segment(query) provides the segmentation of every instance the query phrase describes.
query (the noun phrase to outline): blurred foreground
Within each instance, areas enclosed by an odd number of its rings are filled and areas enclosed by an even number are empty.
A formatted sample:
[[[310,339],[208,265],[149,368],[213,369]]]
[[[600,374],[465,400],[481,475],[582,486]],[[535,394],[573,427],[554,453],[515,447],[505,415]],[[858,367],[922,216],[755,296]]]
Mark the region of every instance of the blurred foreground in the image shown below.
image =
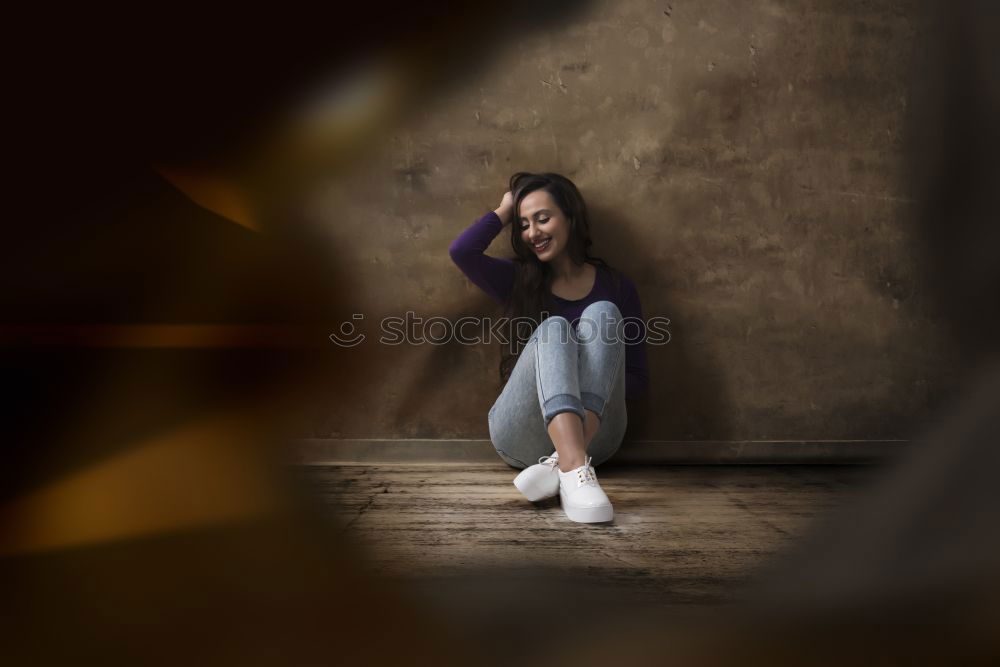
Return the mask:
[[[399,3],[314,14],[183,11],[122,30],[109,28],[116,16],[15,17],[26,64],[13,73],[13,151],[4,246],[3,338],[9,412],[0,530],[4,659],[10,664],[490,664],[492,647],[467,641],[462,619],[431,609],[363,571],[364,550],[332,534],[324,516],[282,467],[281,445],[320,387],[379,380],[359,371],[378,361],[328,344],[329,323],[344,321],[351,277],[338,274],[337,261],[292,214],[295,192],[312,176],[345,170],[364,142],[446,87],[460,84],[500,40],[570,18],[577,3],[478,5],[451,2],[446,12]],[[997,9],[980,1],[938,12],[915,86],[911,165],[930,288],[967,354],[967,392],[880,485],[771,568],[743,603],[711,617],[674,618],[672,623],[604,601],[615,618],[605,632],[549,634],[551,615],[538,617],[535,634],[495,639],[524,645],[524,664],[699,664],[990,663],[1000,658],[1000,489],[992,478],[1000,456],[1000,389],[996,185],[1000,106]],[[359,78],[372,84],[367,95],[336,97],[328,115],[302,129],[288,122],[287,109],[309,103],[312,87],[326,80],[356,86]],[[529,575],[519,586],[529,601],[541,592],[574,601],[575,584]],[[547,609],[525,604],[524,621]]]

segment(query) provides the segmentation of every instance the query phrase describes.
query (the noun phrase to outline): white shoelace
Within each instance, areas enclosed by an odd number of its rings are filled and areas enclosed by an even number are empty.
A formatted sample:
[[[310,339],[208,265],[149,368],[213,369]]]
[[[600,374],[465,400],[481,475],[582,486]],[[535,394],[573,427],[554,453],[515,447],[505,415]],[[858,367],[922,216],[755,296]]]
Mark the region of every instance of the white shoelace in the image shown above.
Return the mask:
[[[543,456],[538,459],[538,463],[544,465],[548,465],[551,467],[555,467],[558,462],[558,454],[554,454],[556,455]]]
[[[577,469],[578,477],[578,486],[582,486],[588,484],[597,486],[596,474],[593,467],[590,465],[591,457],[587,455],[584,466]]]
[[[584,466],[577,469],[578,482],[578,486],[588,485],[598,485],[594,468],[590,465],[592,457],[587,455]],[[538,462],[540,464],[556,468],[558,461],[558,453],[553,455],[543,456],[539,457]]]

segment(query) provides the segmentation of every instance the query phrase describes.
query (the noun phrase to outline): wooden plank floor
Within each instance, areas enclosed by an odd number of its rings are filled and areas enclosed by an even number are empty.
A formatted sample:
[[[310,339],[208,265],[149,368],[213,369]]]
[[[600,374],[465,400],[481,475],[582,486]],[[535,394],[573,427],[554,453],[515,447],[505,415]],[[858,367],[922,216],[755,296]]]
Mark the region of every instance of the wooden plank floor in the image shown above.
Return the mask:
[[[381,464],[300,467],[296,472],[330,509],[330,529],[344,533],[364,550],[366,567],[380,576],[404,582],[441,604],[456,604],[473,594],[501,605],[505,594],[514,605],[543,581],[546,589],[580,590],[583,581],[589,596],[607,595],[627,604],[664,608],[710,606],[728,602],[757,567],[878,476],[878,467],[842,466],[602,466],[597,474],[616,511],[610,524],[577,524],[565,518],[557,497],[536,504],[526,501],[511,483],[517,471],[499,464]]]

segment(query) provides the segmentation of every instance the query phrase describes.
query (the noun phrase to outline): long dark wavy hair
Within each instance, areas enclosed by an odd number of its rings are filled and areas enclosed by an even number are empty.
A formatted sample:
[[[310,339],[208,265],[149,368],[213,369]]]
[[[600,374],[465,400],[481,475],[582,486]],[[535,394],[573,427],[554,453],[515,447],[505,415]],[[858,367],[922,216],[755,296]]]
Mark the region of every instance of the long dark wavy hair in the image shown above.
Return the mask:
[[[511,245],[515,254],[513,260],[515,268],[514,285],[503,312],[509,319],[507,326],[507,344],[502,344],[499,371],[501,382],[505,384],[509,378],[524,344],[535,328],[555,310],[551,294],[551,286],[554,276],[550,263],[540,261],[535,253],[522,241],[519,217],[520,204],[524,197],[531,192],[541,189],[548,192],[569,223],[570,229],[566,251],[576,264],[589,263],[608,271],[613,278],[616,291],[620,288],[620,273],[603,260],[588,253],[592,243],[589,218],[586,205],[576,185],[566,177],[556,173],[515,172],[510,178],[509,189],[513,198],[513,220],[511,224]]]

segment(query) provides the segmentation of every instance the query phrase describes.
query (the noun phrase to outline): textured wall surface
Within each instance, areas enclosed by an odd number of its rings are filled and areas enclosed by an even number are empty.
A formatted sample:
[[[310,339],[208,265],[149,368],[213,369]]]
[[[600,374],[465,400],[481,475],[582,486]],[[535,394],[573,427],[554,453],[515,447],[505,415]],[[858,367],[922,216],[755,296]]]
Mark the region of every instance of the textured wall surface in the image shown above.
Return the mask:
[[[673,3],[617,0],[599,3],[561,30],[515,39],[490,65],[388,134],[351,179],[318,191],[307,206],[352,275],[355,312],[365,314],[359,328],[369,337],[359,347],[372,381],[313,420],[304,436],[355,438],[488,438],[486,414],[499,392],[497,345],[380,345],[378,323],[385,316],[447,317],[495,315],[494,305],[451,264],[447,245],[474,219],[498,205],[512,171],[558,171],[576,181],[591,209],[596,254],[625,271],[639,287],[645,316],[670,317],[671,342],[650,348],[651,396],[630,412],[629,439],[890,439],[914,436],[914,427],[949,395],[949,343],[923,294],[908,222],[920,194],[908,192],[902,169],[908,92],[920,18],[915,4],[890,0],[869,2],[733,0]],[[506,233],[488,251],[493,255],[511,256]]]

